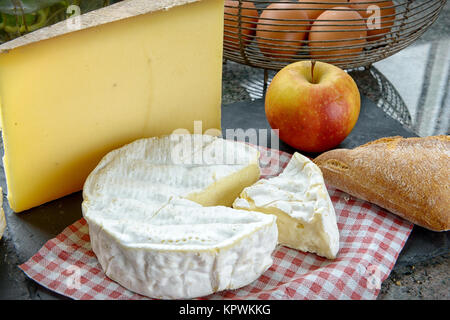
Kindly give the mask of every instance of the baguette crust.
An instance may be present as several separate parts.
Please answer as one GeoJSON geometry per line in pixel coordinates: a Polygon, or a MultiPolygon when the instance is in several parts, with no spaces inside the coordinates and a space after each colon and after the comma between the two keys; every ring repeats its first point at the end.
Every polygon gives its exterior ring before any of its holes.
{"type": "Polygon", "coordinates": [[[398,136],[379,139],[353,149],[337,149],[326,152],[317,157],[314,161],[321,169],[326,183],[331,185],[354,196],[378,205],[401,217],[425,228],[435,231],[446,231],[450,229],[450,136],[434,136],[422,138],[403,138],[398,136]]]}

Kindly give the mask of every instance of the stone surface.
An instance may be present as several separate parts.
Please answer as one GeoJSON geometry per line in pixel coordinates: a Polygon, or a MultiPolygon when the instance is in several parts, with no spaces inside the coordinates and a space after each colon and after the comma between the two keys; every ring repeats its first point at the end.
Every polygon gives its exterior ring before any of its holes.
{"type": "Polygon", "coordinates": [[[429,300],[449,300],[450,296],[449,285],[450,285],[449,270],[449,263],[450,255],[449,253],[421,262],[413,264],[397,267],[392,271],[390,276],[387,280],[383,282],[381,290],[378,299],[381,300],[404,299],[409,299],[414,300],[418,299],[429,300]]]}

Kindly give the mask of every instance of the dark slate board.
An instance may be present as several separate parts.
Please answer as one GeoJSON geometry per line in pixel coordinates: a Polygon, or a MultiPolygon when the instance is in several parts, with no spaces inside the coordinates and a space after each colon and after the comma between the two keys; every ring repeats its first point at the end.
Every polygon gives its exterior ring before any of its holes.
{"type": "MultiPolygon", "coordinates": [[[[81,191],[21,213],[14,213],[8,206],[6,196],[6,182],[2,167],[0,171],[0,184],[4,191],[3,204],[9,227],[0,243],[0,300],[9,299],[68,299],[42,287],[33,281],[28,279],[17,266],[27,260],[33,255],[50,239],[56,236],[66,227],[81,218],[81,204],[82,200],[81,191]]],[[[339,147],[352,148],[378,138],[395,135],[407,137],[415,135],[408,131],[378,108],[368,98],[362,97],[362,104],[360,117],[353,131],[339,147]]],[[[416,226],[400,256],[396,266],[415,263],[441,254],[449,250],[449,233],[436,233],[416,226]]],[[[246,130],[251,128],[260,129],[270,129],[264,114],[264,104],[262,100],[258,100],[251,102],[243,102],[222,106],[222,126],[224,130],[239,128],[246,130]]],[[[281,150],[292,154],[295,150],[277,139],[281,150]]]]}
{"type": "MultiPolygon", "coordinates": [[[[373,140],[384,137],[397,135],[405,137],[412,137],[416,135],[402,126],[399,122],[395,120],[380,109],[370,100],[362,95],[361,100],[361,110],[359,118],[354,128],[350,134],[337,148],[353,148],[373,140]]],[[[224,129],[229,128],[241,128],[245,130],[251,128],[271,129],[266,118],[264,108],[264,100],[260,99],[252,102],[241,102],[224,106],[222,117],[222,125],[224,129]]],[[[298,151],[279,140],[280,150],[291,153],[298,151]]]]}

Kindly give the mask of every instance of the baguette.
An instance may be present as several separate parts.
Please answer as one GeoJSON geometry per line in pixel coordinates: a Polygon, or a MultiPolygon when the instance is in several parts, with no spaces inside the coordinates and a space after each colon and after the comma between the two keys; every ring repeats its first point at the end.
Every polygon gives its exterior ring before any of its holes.
{"type": "Polygon", "coordinates": [[[375,204],[405,219],[430,230],[437,231],[445,231],[450,229],[450,136],[434,136],[422,138],[403,138],[398,136],[379,139],[353,149],[337,149],[326,152],[317,157],[314,161],[321,169],[326,183],[351,195],[375,204]]]}

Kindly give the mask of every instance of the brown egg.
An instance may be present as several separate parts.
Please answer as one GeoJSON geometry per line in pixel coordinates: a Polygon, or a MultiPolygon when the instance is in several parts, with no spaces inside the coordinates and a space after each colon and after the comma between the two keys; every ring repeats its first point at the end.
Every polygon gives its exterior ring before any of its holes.
{"type": "MultiPolygon", "coordinates": [[[[309,44],[310,48],[323,49],[331,49],[329,50],[310,50],[310,54],[313,58],[318,60],[331,59],[337,59],[355,57],[358,53],[362,51],[367,33],[365,29],[365,19],[357,12],[347,7],[334,7],[333,10],[324,11],[316,20],[311,27],[309,35],[309,44]],[[355,48],[333,48],[335,47],[356,46],[361,45],[355,48]]],[[[337,62],[329,60],[330,63],[337,62]]]]}
{"type": "Polygon", "coordinates": [[[298,3],[272,3],[262,12],[258,21],[256,34],[258,46],[264,55],[274,58],[282,58],[286,59],[290,58],[297,53],[300,46],[302,46],[302,40],[306,39],[307,34],[306,30],[308,29],[309,25],[308,21],[295,21],[298,20],[307,20],[308,18],[305,12],[301,10],[298,3]]]}
{"type": "MultiPolygon", "coordinates": [[[[300,7],[304,10],[307,15],[309,20],[310,19],[315,20],[318,16],[326,10],[339,5],[335,4],[338,3],[342,3],[346,1],[344,0],[298,0],[300,7]],[[330,3],[331,4],[326,4],[326,3],[330,3]],[[316,2],[314,3],[311,2],[316,2]]],[[[314,21],[309,22],[313,24],[314,21]]]]}
{"type": "Polygon", "coordinates": [[[241,35],[243,41],[242,42],[243,46],[248,45],[255,33],[256,24],[258,20],[258,12],[253,2],[243,1],[241,9],[241,29],[239,33],[239,2],[240,1],[226,0],[224,10],[224,47],[239,50],[240,46],[239,34],[241,35]]]}
{"type": "Polygon", "coordinates": [[[363,3],[369,1],[365,0],[350,0],[350,7],[354,9],[359,9],[358,11],[363,17],[367,19],[367,28],[368,41],[377,40],[382,38],[384,34],[390,32],[391,28],[394,23],[395,17],[395,9],[393,1],[388,1],[369,3],[363,3]],[[379,7],[379,11],[375,11],[378,9],[379,7]],[[379,21],[376,19],[379,18],[379,21]],[[377,25],[376,23],[380,23],[377,25]]]}

